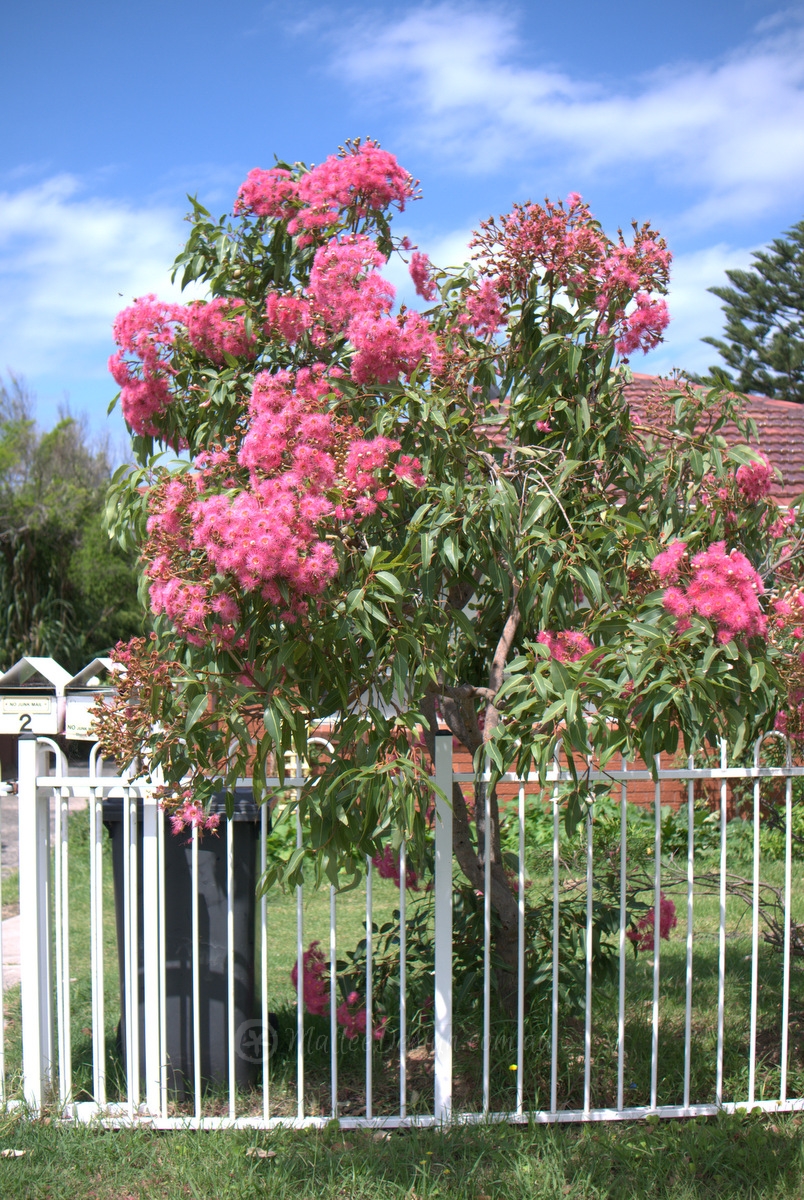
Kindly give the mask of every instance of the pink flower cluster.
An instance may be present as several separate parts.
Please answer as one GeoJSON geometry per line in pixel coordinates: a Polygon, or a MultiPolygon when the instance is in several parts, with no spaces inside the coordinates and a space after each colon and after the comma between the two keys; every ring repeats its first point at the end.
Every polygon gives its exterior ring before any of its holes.
{"type": "Polygon", "coordinates": [[[197,301],[186,307],[184,314],[188,339],[197,350],[218,366],[223,364],[225,354],[235,357],[252,357],[256,352],[256,340],[253,334],[247,334],[245,326],[245,308],[241,302],[223,298],[214,298],[207,302],[197,301]]]}
{"type": "MultiPolygon", "coordinates": [[[[627,936],[637,950],[655,950],[655,906],[652,906],[640,919],[635,926],[627,930],[627,936]]],[[[661,939],[669,940],[670,933],[677,925],[676,907],[672,899],[666,897],[662,891],[660,897],[659,934],[661,939]]]]}
{"type": "Polygon", "coordinates": [[[768,496],[772,488],[774,473],[773,469],[765,453],[760,453],[753,463],[740,465],[736,473],[736,479],[738,487],[745,501],[749,503],[756,503],[768,496]]]}
{"type": "Polygon", "coordinates": [[[483,274],[494,276],[500,294],[525,294],[534,276],[542,279],[551,289],[562,288],[574,299],[594,304],[599,313],[598,333],[614,335],[618,352],[626,356],[637,349],[649,350],[659,342],[670,318],[664,300],[651,297],[652,292],[666,293],[671,257],[663,240],[647,226],[635,227],[633,242],[628,246],[621,234],[618,245],[607,239],[578,193],[571,193],[564,205],[546,200],[544,206],[534,204],[518,205],[498,223],[493,219],[483,223],[472,241],[483,274]]]}
{"type": "Polygon", "coordinates": [[[170,381],[174,373],[171,363],[171,355],[177,323],[183,319],[185,312],[183,306],[160,302],[153,293],[136,300],[133,305],[120,312],[114,322],[113,335],[119,349],[109,360],[109,370],[121,390],[121,406],[125,420],[136,433],[154,434],[158,432],[154,420],[167,407],[171,400],[170,381]]]}
{"type": "Polygon", "coordinates": [[[652,299],[646,292],[639,292],[635,297],[636,309],[622,319],[622,332],[615,344],[617,352],[624,356],[628,356],[637,350],[641,350],[646,353],[659,344],[670,319],[666,302],[662,299],[652,299]]]}
{"type": "Polygon", "coordinates": [[[358,216],[364,216],[370,211],[380,211],[392,204],[403,210],[407,201],[417,196],[416,183],[391,154],[370,139],[360,144],[353,144],[337,156],[333,155],[295,180],[288,169],[252,170],[240,187],[234,213],[251,212],[258,216],[287,220],[289,233],[300,236],[301,244],[312,242],[314,235],[332,228],[339,223],[342,210],[348,210],[358,216]]]}
{"type": "Polygon", "coordinates": [[[409,269],[410,276],[415,286],[415,290],[420,297],[429,302],[435,300],[438,289],[435,281],[431,276],[431,266],[428,256],[424,253],[415,250],[412,254],[409,269]]]}
{"type": "Polygon", "coordinates": [[[491,338],[504,322],[504,311],[497,285],[494,280],[486,279],[477,288],[471,289],[465,295],[466,312],[460,319],[462,324],[474,328],[480,338],[491,338]]]}
{"type": "Polygon", "coordinates": [[[171,832],[175,835],[179,835],[186,829],[198,828],[199,836],[203,836],[204,832],[217,832],[220,821],[219,814],[207,815],[201,805],[194,801],[191,792],[185,791],[180,794],[175,792],[163,796],[161,800],[161,807],[167,811],[171,824],[171,832]]]}
{"type": "MultiPolygon", "coordinates": [[[[315,940],[303,954],[303,1001],[305,1009],[313,1015],[326,1015],[329,1010],[328,964],[320,947],[320,943],[315,940]]],[[[298,963],[295,962],[291,972],[291,980],[294,990],[298,991],[298,963]]]]}
{"type": "Polygon", "coordinates": [[[402,455],[395,471],[390,461],[400,447],[396,439],[355,437],[355,426],[341,427],[331,401],[337,401],[339,374],[318,364],[295,372],[259,373],[254,381],[249,409],[250,420],[236,459],[226,451],[214,451],[197,457],[194,472],[171,478],[151,491],[146,554],[152,610],[165,613],[181,633],[197,645],[208,637],[232,644],[240,608],[228,590],[213,586],[213,574],[223,575],[239,591],[258,592],[264,600],[280,608],[288,620],[301,614],[310,600],[320,595],[338,571],[338,562],[324,528],[329,521],[359,521],[373,513],[389,494],[380,476],[409,480],[417,487],[424,481],[417,458],[402,455]],[[248,486],[236,490],[235,475],[238,467],[248,470],[248,486]]]}
{"type": "Polygon", "coordinates": [[[562,663],[575,662],[594,649],[594,645],[588,637],[579,631],[566,630],[557,632],[543,631],[538,634],[536,641],[548,647],[551,656],[562,663]]]}
{"type": "Polygon", "coordinates": [[[683,560],[687,553],[687,543],[680,541],[674,541],[665,550],[656,555],[651,564],[652,569],[663,583],[676,582],[679,578],[681,572],[683,560]]]}
{"type": "MultiPolygon", "coordinates": [[[[326,1016],[329,1012],[329,966],[318,941],[314,941],[302,955],[302,999],[306,1011],[315,1016],[326,1016]]],[[[367,1022],[366,1010],[357,992],[353,991],[336,1010],[336,1021],[344,1028],[346,1035],[350,1040],[366,1032],[367,1022]]],[[[383,1018],[373,1027],[373,1038],[380,1041],[384,1035],[387,1018],[383,1018]]],[[[291,973],[291,983],[298,993],[298,963],[294,963],[291,973]]]]}
{"type": "MultiPolygon", "coordinates": [[[[681,633],[691,627],[690,617],[694,612],[708,620],[716,627],[718,641],[725,644],[737,636],[765,636],[767,619],[760,606],[759,597],[765,592],[761,578],[744,554],[735,549],[727,553],[724,542],[717,542],[695,556],[692,560],[688,579],[684,587],[668,586],[663,597],[663,607],[677,618],[677,627],[681,633]]],[[[677,583],[680,579],[687,546],[677,541],[653,560],[652,567],[664,583],[677,583]]]]}
{"type": "MultiPolygon", "coordinates": [[[[372,864],[381,878],[392,880],[398,888],[400,884],[400,866],[399,855],[395,853],[390,845],[386,845],[382,855],[373,856],[372,864]]],[[[418,877],[413,867],[406,863],[406,889],[418,891],[418,877]]]]}
{"type": "Polygon", "coordinates": [[[184,306],[162,302],[150,293],[122,311],[115,320],[112,332],[119,349],[109,360],[109,369],[121,390],[121,406],[125,420],[136,433],[156,435],[160,432],[156,420],[170,404],[172,397],[170,383],[176,373],[172,359],[176,334],[184,326],[191,345],[217,365],[224,363],[224,354],[240,357],[253,357],[256,352],[256,339],[245,331],[245,308],[241,302],[220,298],[184,306]]]}

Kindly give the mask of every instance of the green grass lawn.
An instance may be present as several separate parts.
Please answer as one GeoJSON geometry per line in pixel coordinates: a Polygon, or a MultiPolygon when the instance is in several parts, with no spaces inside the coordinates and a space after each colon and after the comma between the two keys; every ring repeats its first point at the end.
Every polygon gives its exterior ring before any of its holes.
{"type": "Polygon", "coordinates": [[[257,1196],[277,1200],[565,1200],[666,1200],[798,1200],[804,1185],[804,1140],[800,1115],[773,1118],[729,1117],[656,1123],[628,1123],[574,1127],[477,1126],[394,1133],[320,1131],[257,1133],[247,1131],[159,1133],[144,1129],[110,1131],[61,1125],[50,1117],[35,1121],[0,1115],[0,1149],[23,1153],[0,1159],[0,1195],[33,1200],[187,1200],[238,1200],[257,1196]]]}

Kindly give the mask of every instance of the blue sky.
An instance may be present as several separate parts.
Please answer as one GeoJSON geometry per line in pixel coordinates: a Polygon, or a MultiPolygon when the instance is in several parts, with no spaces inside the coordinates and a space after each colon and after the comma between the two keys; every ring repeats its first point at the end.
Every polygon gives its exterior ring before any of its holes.
{"type": "Polygon", "coordinates": [[[36,0],[2,7],[0,39],[6,51],[0,87],[0,369],[21,373],[38,396],[38,420],[47,427],[64,399],[123,447],[123,420],[104,416],[115,387],[105,369],[115,311],[143,292],[171,295],[168,267],[184,238],[188,191],[217,213],[225,211],[249,168],[281,158],[318,162],[349,136],[374,136],[422,181],[423,199],[402,215],[399,226],[444,266],[462,259],[470,230],[481,218],[507,210],[513,201],[581,192],[611,234],[634,219],[658,225],[676,255],[670,302],[672,319],[666,345],[633,365],[636,370],[705,369],[716,357],[699,339],[720,329],[720,303],[705,290],[804,215],[804,2],[784,6],[769,0],[670,0],[665,5],[543,2],[322,3],[212,3],[208,0],[142,0],[138,3],[36,0]]]}

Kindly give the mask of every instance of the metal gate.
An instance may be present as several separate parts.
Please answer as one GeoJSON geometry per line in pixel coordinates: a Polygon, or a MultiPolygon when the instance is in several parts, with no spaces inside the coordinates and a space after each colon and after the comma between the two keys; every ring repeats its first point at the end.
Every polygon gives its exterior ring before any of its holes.
{"type": "MultiPolygon", "coordinates": [[[[619,853],[611,848],[602,868],[620,884],[607,945],[616,970],[604,987],[594,982],[596,899],[601,867],[595,858],[596,815],[593,807],[583,820],[583,867],[569,879],[562,816],[562,790],[571,777],[557,764],[548,774],[549,798],[537,778],[503,780],[515,789],[508,818],[516,840],[514,880],[519,910],[516,1005],[500,1043],[494,996],[494,921],[490,899],[491,861],[487,842],[478,992],[473,1002],[478,1037],[466,1037],[466,1019],[453,1010],[462,980],[454,968],[454,902],[451,795],[453,783],[472,785],[476,777],[453,772],[451,736],[437,737],[434,847],[432,1017],[424,1040],[411,1040],[407,979],[410,966],[407,932],[411,907],[404,845],[399,860],[398,1033],[390,1053],[378,1043],[375,1013],[376,871],[367,860],[365,875],[365,1054],[358,1105],[351,1052],[350,1105],[345,1104],[337,1022],[337,971],[329,971],[329,1063],[311,1078],[305,1029],[306,888],[295,890],[295,1099],[276,1098],[271,1038],[269,950],[276,944],[267,897],[258,900],[256,928],[260,1002],[249,1027],[248,1053],[258,1058],[255,1086],[246,1096],[234,1081],[245,1032],[235,1026],[234,863],[231,828],[223,821],[219,834],[226,853],[227,932],[226,1005],[227,1083],[211,1105],[200,1074],[201,905],[198,887],[198,832],[191,834],[191,884],[186,900],[192,927],[193,1062],[187,1103],[178,1104],[168,1085],[165,936],[165,819],[152,790],[143,780],[103,774],[98,746],[92,748],[86,776],[70,775],[62,749],[47,737],[20,737],[18,782],[21,955],[19,1086],[15,1093],[8,1037],[0,1021],[0,1078],[7,1105],[26,1104],[35,1112],[55,1103],[66,1118],[114,1123],[146,1122],[158,1128],[303,1125],[382,1126],[488,1120],[562,1122],[704,1115],[743,1106],[785,1111],[804,1107],[798,1076],[791,1082],[791,1004],[799,994],[793,870],[794,781],[804,770],[792,764],[787,742],[782,766],[763,766],[758,742],[752,766],[730,766],[724,744],[718,766],[680,768],[657,760],[656,774],[624,761],[617,770],[589,770],[587,780],[609,784],[619,808],[619,853]],[[102,801],[116,795],[123,804],[123,1073],[112,1099],[108,1079],[109,969],[103,950],[109,900],[102,801]],[[76,1089],[72,1038],[77,979],[71,972],[78,934],[71,919],[76,850],[70,848],[69,827],[80,819],[88,829],[79,851],[89,858],[88,944],[91,999],[91,1077],[76,1089]],[[651,820],[652,960],[635,959],[633,913],[629,913],[629,785],[653,787],[651,820]],[[545,1003],[536,1014],[529,999],[527,909],[529,815],[546,807],[553,832],[542,848],[544,903],[552,922],[541,964],[545,1003]],[[770,787],[781,788],[777,905],[780,933],[777,951],[763,940],[762,807],[770,787]],[[730,786],[748,788],[751,871],[738,898],[745,911],[735,927],[728,811],[730,786]],[[567,1017],[562,972],[562,924],[571,897],[576,909],[585,903],[585,922],[579,919],[575,1017],[567,1017]],[[707,832],[715,842],[702,900],[696,843],[701,821],[694,788],[703,783],[717,791],[717,807],[707,832]],[[686,792],[674,829],[686,826],[686,846],[669,857],[663,844],[667,789],[686,792]],[[679,899],[679,939],[664,949],[658,927],[670,875],[679,899]],[[731,996],[744,1013],[744,1036],[729,1025],[731,996]],[[706,1094],[697,1094],[698,1063],[711,1072],[706,1094]],[[87,813],[68,818],[70,799],[84,796],[87,813]],[[711,966],[709,983],[696,973],[696,952],[711,966]],[[701,904],[715,912],[704,929],[696,921],[701,904]],[[672,1082],[663,1066],[670,1050],[675,1064],[672,1082]],[[735,1037],[745,1066],[735,1073],[735,1037]],[[628,1093],[640,1086],[646,1094],[636,1103],[628,1093]],[[694,997],[707,987],[703,1013],[694,997]],[[710,1047],[705,1065],[698,1044],[710,1047]],[[644,1043],[638,1062],[637,1034],[644,1043]]],[[[329,964],[337,963],[340,895],[329,890],[329,964]]],[[[260,814],[258,862],[265,870],[269,831],[267,807],[260,814]]],[[[6,1017],[17,1003],[14,990],[2,996],[6,1017]]],[[[298,791],[306,780],[298,773],[282,785],[298,791]]]]}

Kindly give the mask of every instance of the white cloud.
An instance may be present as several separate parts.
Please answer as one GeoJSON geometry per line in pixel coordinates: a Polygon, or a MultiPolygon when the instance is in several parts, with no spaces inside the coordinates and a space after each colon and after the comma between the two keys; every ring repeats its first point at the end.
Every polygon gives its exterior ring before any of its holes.
{"type": "Polygon", "coordinates": [[[548,66],[523,65],[514,21],[500,12],[445,3],[410,10],[401,20],[353,29],[338,58],[338,72],[360,88],[372,87],[408,106],[414,139],[451,162],[479,172],[492,172],[508,164],[553,154],[580,172],[649,168],[664,185],[694,196],[688,218],[698,226],[708,226],[728,215],[747,217],[774,209],[781,196],[804,195],[804,27],[794,21],[783,33],[772,29],[718,63],[684,63],[628,81],[619,88],[589,82],[548,66]]]}
{"type": "Polygon", "coordinates": [[[111,200],[86,196],[77,178],[63,175],[21,189],[0,193],[0,368],[8,367],[31,378],[42,375],[104,376],[111,343],[111,325],[116,313],[136,296],[153,291],[169,298],[177,293],[169,281],[169,267],[183,239],[180,214],[165,207],[135,207],[111,200]]]}

